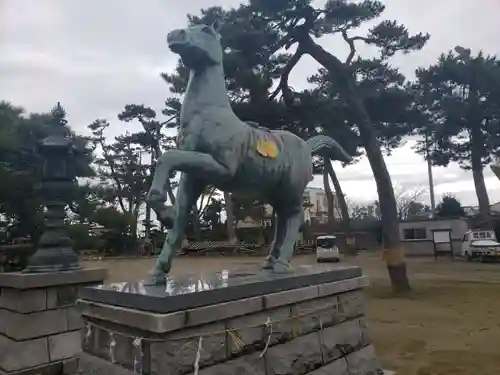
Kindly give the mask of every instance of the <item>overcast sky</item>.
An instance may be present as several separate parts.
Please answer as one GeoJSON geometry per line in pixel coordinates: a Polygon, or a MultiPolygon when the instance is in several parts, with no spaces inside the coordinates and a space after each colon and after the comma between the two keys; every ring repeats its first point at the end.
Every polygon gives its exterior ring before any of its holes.
{"type": "MultiPolygon", "coordinates": [[[[158,73],[171,71],[176,66],[176,57],[166,46],[165,37],[168,30],[186,25],[186,13],[197,13],[202,6],[217,5],[229,7],[238,5],[242,0],[39,0],[34,1],[0,0],[0,98],[24,107],[29,111],[47,111],[59,100],[67,110],[71,126],[78,132],[85,132],[87,125],[97,118],[106,118],[113,124],[108,136],[115,136],[129,130],[138,130],[138,125],[118,122],[115,117],[127,103],[145,104],[160,112],[169,93],[158,73]]],[[[500,54],[500,42],[498,44],[500,4],[498,0],[457,1],[447,0],[386,0],[387,9],[383,18],[395,19],[407,26],[411,32],[429,32],[432,38],[422,51],[410,55],[397,57],[392,61],[410,78],[416,67],[427,66],[435,61],[441,52],[445,52],[457,45],[492,54],[500,54]]],[[[410,143],[386,159],[394,185],[404,187],[418,186],[425,187],[427,183],[427,169],[423,158],[413,152],[410,143]]],[[[476,205],[472,174],[453,165],[447,168],[434,168],[437,197],[449,192],[459,197],[465,205],[476,205]]],[[[338,166],[338,174],[345,192],[350,200],[367,200],[376,198],[376,189],[368,162],[364,160],[344,169],[338,166]]],[[[315,72],[318,66],[310,59],[304,59],[293,72],[291,81],[295,88],[305,87],[307,77],[315,72]]],[[[500,200],[500,183],[487,168],[486,181],[492,203],[500,200]]],[[[323,46],[339,55],[346,55],[346,45],[334,38],[320,40],[323,46]]],[[[316,179],[312,185],[321,186],[321,179],[316,179]]],[[[370,50],[359,48],[361,53],[370,54],[370,50]]]]}

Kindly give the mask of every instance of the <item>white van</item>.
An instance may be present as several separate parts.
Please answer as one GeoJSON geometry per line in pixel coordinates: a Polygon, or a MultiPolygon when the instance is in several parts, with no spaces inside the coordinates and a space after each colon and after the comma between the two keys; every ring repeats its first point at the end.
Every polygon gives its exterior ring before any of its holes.
{"type": "Polygon", "coordinates": [[[500,260],[500,243],[498,242],[494,231],[490,230],[471,230],[466,232],[463,238],[462,249],[462,254],[468,261],[479,260],[483,262],[489,260],[500,260]]]}
{"type": "Polygon", "coordinates": [[[339,250],[337,244],[337,240],[336,236],[330,235],[320,236],[316,238],[316,248],[317,262],[340,262],[340,257],[339,250]]]}

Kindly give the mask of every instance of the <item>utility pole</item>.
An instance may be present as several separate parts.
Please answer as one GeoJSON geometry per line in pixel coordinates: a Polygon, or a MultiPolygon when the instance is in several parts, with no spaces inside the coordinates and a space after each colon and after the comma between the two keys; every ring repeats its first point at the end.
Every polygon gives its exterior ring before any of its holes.
{"type": "MultiPolygon", "coordinates": [[[[155,122],[142,123],[143,127],[145,131],[149,136],[151,143],[149,152],[151,153],[150,163],[149,184],[151,184],[153,177],[156,165],[157,160],[160,155],[160,144],[161,128],[162,124],[160,124],[154,121],[155,122]]],[[[145,229],[146,242],[150,240],[151,232],[151,208],[148,202],[146,202],[145,229]]]]}
{"type": "MultiPolygon", "coordinates": [[[[150,241],[151,227],[151,208],[148,202],[146,202],[145,221],[145,237],[146,241],[150,241]]],[[[151,157],[150,174],[154,173],[153,172],[154,156],[152,151],[151,153],[151,157]]],[[[149,186],[151,182],[152,181],[149,181],[149,186]]],[[[142,157],[142,152],[141,155],[142,157]]]]}
{"type": "Polygon", "coordinates": [[[425,135],[425,144],[426,156],[428,171],[429,188],[431,205],[431,213],[433,219],[435,216],[436,207],[434,190],[434,186],[432,168],[432,164],[429,151],[428,133],[426,130],[425,135]]]}

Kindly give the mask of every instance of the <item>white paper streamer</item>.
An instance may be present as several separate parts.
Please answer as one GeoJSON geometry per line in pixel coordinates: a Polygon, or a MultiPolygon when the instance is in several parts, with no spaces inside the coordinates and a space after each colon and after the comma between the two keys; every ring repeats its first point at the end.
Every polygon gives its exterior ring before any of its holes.
{"type": "Polygon", "coordinates": [[[92,334],[92,327],[90,323],[86,323],[85,328],[84,340],[84,344],[87,345],[89,342],[90,338],[92,334]]]}
{"type": "Polygon", "coordinates": [[[134,354],[134,372],[142,375],[142,361],[143,357],[142,346],[142,338],[137,337],[133,342],[133,346],[135,347],[134,354]]]}
{"type": "Polygon", "coordinates": [[[115,341],[113,333],[110,333],[109,338],[110,338],[109,347],[109,357],[111,362],[114,363],[116,362],[115,357],[115,353],[116,341],[115,341]]]}
{"type": "Polygon", "coordinates": [[[268,317],[266,321],[265,325],[268,330],[268,336],[265,348],[264,349],[260,355],[261,360],[262,359],[266,353],[270,345],[273,332],[272,322],[270,317],[268,317]]]}
{"type": "Polygon", "coordinates": [[[200,336],[199,338],[198,345],[197,353],[196,353],[194,365],[194,370],[193,375],[198,375],[199,371],[199,367],[201,356],[202,345],[203,337],[200,336]]]}

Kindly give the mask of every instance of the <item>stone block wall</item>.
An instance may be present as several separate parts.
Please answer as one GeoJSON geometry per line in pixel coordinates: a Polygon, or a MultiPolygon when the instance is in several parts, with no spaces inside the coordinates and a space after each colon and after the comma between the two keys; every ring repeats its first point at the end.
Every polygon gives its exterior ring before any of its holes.
{"type": "Polygon", "coordinates": [[[81,316],[75,308],[75,304],[81,288],[89,284],[89,279],[98,278],[91,283],[103,282],[105,272],[94,272],[76,271],[82,274],[81,283],[75,283],[67,285],[53,285],[48,274],[38,275],[40,283],[27,284],[21,279],[26,278],[33,280],[34,275],[18,274],[0,274],[0,373],[15,374],[41,373],[46,374],[61,374],[64,365],[70,360],[75,358],[81,351],[81,331],[83,324],[81,316]]]}
{"type": "Polygon", "coordinates": [[[152,375],[184,375],[188,374],[209,375],[301,375],[305,374],[322,375],[370,375],[383,374],[370,339],[364,314],[364,296],[362,288],[367,284],[365,278],[355,278],[317,286],[313,286],[180,312],[163,315],[107,306],[89,301],[80,301],[79,306],[86,322],[84,345],[85,363],[80,366],[82,375],[91,368],[93,374],[104,374],[106,366],[115,365],[113,372],[127,374],[131,372],[152,375]],[[117,372],[120,366],[124,372],[117,372]]]}

